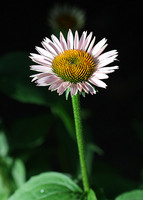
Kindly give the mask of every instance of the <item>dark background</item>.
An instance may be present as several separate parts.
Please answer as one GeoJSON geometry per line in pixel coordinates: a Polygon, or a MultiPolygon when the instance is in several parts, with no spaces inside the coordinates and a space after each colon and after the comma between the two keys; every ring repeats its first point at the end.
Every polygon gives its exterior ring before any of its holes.
{"type": "MultiPolygon", "coordinates": [[[[98,159],[101,162],[107,163],[116,168],[117,171],[123,176],[130,180],[140,182],[143,166],[143,120],[142,75],[141,37],[142,21],[142,6],[141,1],[80,1],[78,0],[74,2],[68,0],[68,2],[84,10],[86,14],[86,22],[83,30],[93,31],[94,35],[96,35],[98,41],[104,37],[108,39],[108,45],[107,50],[117,49],[119,53],[117,65],[120,67],[115,73],[111,74],[109,79],[104,81],[108,84],[107,90],[99,88],[97,95],[87,95],[86,98],[81,98],[81,105],[84,111],[86,110],[87,114],[83,122],[88,125],[88,127],[91,131],[92,142],[98,145],[104,151],[104,155],[102,156],[95,155],[95,166],[98,159]]],[[[56,3],[64,3],[64,1],[50,1],[38,1],[30,2],[18,1],[20,2],[11,1],[2,5],[0,14],[1,14],[0,20],[1,22],[0,52],[1,56],[14,51],[35,52],[35,46],[41,46],[41,42],[45,36],[50,37],[51,31],[50,27],[47,24],[47,19],[50,8],[56,3]]],[[[29,112],[38,113],[48,112],[49,110],[43,106],[39,106],[27,104],[23,104],[17,101],[11,99],[3,93],[1,93],[1,101],[0,106],[1,118],[6,122],[10,120],[11,118],[19,116],[26,116],[29,112]],[[17,113],[17,109],[21,109],[17,113]]],[[[61,170],[58,162],[53,159],[55,170],[61,170]]],[[[56,145],[53,137],[50,144],[56,145]]]]}

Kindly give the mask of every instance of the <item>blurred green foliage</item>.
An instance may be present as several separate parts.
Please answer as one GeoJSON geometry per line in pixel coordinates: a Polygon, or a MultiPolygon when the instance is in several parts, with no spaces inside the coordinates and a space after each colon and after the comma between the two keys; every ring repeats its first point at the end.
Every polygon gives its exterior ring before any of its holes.
{"type": "Polygon", "coordinates": [[[8,155],[9,149],[8,143],[6,137],[5,132],[1,130],[0,133],[0,199],[3,200],[7,200],[10,194],[11,194],[17,189],[24,183],[26,179],[26,175],[25,168],[24,164],[22,160],[17,158],[18,159],[13,158],[8,155]]]}

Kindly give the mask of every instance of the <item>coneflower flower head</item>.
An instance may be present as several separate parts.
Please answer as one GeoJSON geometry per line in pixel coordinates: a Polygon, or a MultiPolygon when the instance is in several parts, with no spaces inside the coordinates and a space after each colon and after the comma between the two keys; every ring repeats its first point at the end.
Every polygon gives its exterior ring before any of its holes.
{"type": "Polygon", "coordinates": [[[56,90],[59,95],[61,95],[66,91],[70,91],[71,96],[76,95],[77,92],[82,93],[82,92],[87,93],[96,94],[95,86],[103,88],[106,88],[107,84],[101,80],[109,78],[108,74],[114,72],[119,66],[115,66],[105,67],[105,66],[115,61],[117,57],[118,53],[115,49],[102,54],[107,46],[106,41],[108,41],[104,38],[95,45],[95,37],[92,38],[92,31],[88,36],[86,31],[83,32],[80,38],[78,33],[76,30],[74,36],[70,28],[67,35],[67,42],[66,40],[60,31],[60,39],[53,35],[52,34],[51,39],[45,38],[41,45],[45,48],[35,47],[39,54],[31,54],[31,59],[35,62],[39,64],[30,66],[32,70],[40,72],[40,73],[32,75],[33,81],[37,82],[37,86],[49,86],[49,90],[54,91],[56,90]]]}

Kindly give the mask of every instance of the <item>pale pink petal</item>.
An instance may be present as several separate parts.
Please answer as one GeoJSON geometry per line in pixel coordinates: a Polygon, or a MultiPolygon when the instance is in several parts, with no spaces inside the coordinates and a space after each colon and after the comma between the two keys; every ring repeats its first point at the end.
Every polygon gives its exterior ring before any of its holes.
{"type": "Polygon", "coordinates": [[[98,79],[106,79],[110,77],[104,73],[99,72],[95,71],[97,72],[93,73],[93,77],[94,76],[98,79]]]}
{"type": "Polygon", "coordinates": [[[49,86],[49,84],[45,83],[37,83],[36,86],[49,86]]]}
{"type": "Polygon", "coordinates": [[[82,87],[81,83],[77,83],[77,87],[80,92],[82,92],[82,87]]]}
{"type": "MultiPolygon", "coordinates": [[[[46,55],[43,55],[50,59],[49,60],[53,60],[54,59],[54,56],[53,53],[50,52],[47,47],[47,43],[43,42],[41,44],[42,44],[42,46],[46,49],[46,51],[47,52],[46,55]],[[47,55],[47,56],[46,55],[47,55]]],[[[37,50],[39,53],[44,54],[44,51],[41,51],[41,50],[39,46],[37,50]]]]}
{"type": "Polygon", "coordinates": [[[78,49],[82,49],[82,48],[84,44],[87,33],[87,32],[84,31],[82,34],[82,35],[79,41],[78,49]]]}
{"type": "Polygon", "coordinates": [[[35,62],[41,65],[49,66],[50,68],[51,64],[49,61],[49,60],[44,59],[42,56],[38,58],[39,57],[36,58],[32,56],[29,57],[35,62]]]}
{"type": "Polygon", "coordinates": [[[43,77],[37,80],[37,83],[44,83],[51,84],[60,79],[55,75],[48,75],[50,76],[43,77]]]}
{"type": "Polygon", "coordinates": [[[57,91],[58,94],[59,92],[59,95],[62,95],[71,84],[70,82],[63,82],[59,87],[57,91]]]}
{"type": "Polygon", "coordinates": [[[43,43],[42,41],[42,45],[46,48],[46,50],[50,52],[54,57],[57,56],[58,53],[56,51],[51,45],[51,42],[48,43],[44,41],[43,43]]]}
{"type": "MultiPolygon", "coordinates": [[[[102,71],[102,73],[108,74],[111,73],[112,73],[116,70],[108,70],[106,71],[102,71]]],[[[100,69],[100,68],[99,67],[99,69],[100,69]]]]}
{"type": "Polygon", "coordinates": [[[73,84],[75,83],[71,84],[70,88],[70,92],[71,96],[76,95],[78,91],[77,84],[73,84]]]}
{"type": "MultiPolygon", "coordinates": [[[[58,54],[62,52],[62,51],[59,46],[59,43],[57,46],[57,43],[56,43],[58,39],[57,38],[56,42],[52,42],[49,38],[45,38],[43,42],[44,45],[43,45],[48,51],[53,52],[51,53],[55,55],[55,53],[58,54]],[[50,48],[49,46],[50,44],[50,48]],[[52,46],[52,50],[51,48],[52,46]]],[[[53,36],[50,37],[53,38],[53,36]]],[[[54,40],[56,38],[55,36],[54,40]]],[[[60,45],[61,47],[61,44],[60,45]]]]}
{"type": "Polygon", "coordinates": [[[34,78],[32,80],[32,82],[38,79],[52,75],[53,74],[47,73],[39,73],[37,74],[31,75],[30,77],[34,78]]]}
{"type": "Polygon", "coordinates": [[[54,43],[60,48],[61,52],[65,51],[64,50],[60,42],[56,36],[52,35],[51,37],[54,43]]]}
{"type": "Polygon", "coordinates": [[[74,45],[74,49],[78,49],[79,41],[79,36],[77,31],[75,32],[74,45]]]}
{"type": "Polygon", "coordinates": [[[52,60],[44,56],[37,54],[33,53],[29,54],[32,55],[30,57],[33,61],[34,59],[37,60],[45,62],[45,60],[48,65],[48,62],[51,66],[52,60]]]}
{"type": "Polygon", "coordinates": [[[115,61],[117,56],[118,55],[115,55],[113,56],[101,61],[101,62],[98,63],[98,68],[104,67],[105,66],[115,61]]]}
{"type": "Polygon", "coordinates": [[[41,65],[31,65],[30,68],[32,70],[40,72],[49,73],[53,73],[52,68],[50,67],[45,66],[41,65]]]}
{"type": "Polygon", "coordinates": [[[48,38],[46,36],[44,40],[47,44],[52,41],[48,38]]]}
{"type": "Polygon", "coordinates": [[[37,73],[39,74],[30,75],[30,77],[35,77],[42,74],[46,74],[44,73],[37,73]]]}
{"type": "Polygon", "coordinates": [[[58,87],[57,92],[59,95],[63,94],[63,93],[65,90],[64,86],[63,88],[63,83],[58,87]]]}
{"type": "Polygon", "coordinates": [[[92,95],[97,93],[96,92],[95,90],[90,83],[86,82],[82,83],[83,90],[88,94],[90,92],[92,95]]]}
{"type": "Polygon", "coordinates": [[[87,86],[86,87],[88,90],[92,95],[97,93],[96,92],[95,90],[90,83],[87,82],[83,83],[87,86]]]}
{"type": "Polygon", "coordinates": [[[97,72],[105,73],[106,74],[114,72],[117,68],[118,69],[120,68],[117,66],[114,66],[110,67],[105,67],[99,68],[98,67],[97,72]]]}
{"type": "MultiPolygon", "coordinates": [[[[36,80],[37,80],[37,76],[36,76],[30,81],[33,82],[36,80]]],[[[31,77],[31,76],[30,75],[30,77],[31,77]]]]}
{"type": "Polygon", "coordinates": [[[67,36],[67,45],[68,49],[73,49],[73,35],[71,29],[69,29],[67,36]]]}
{"type": "Polygon", "coordinates": [[[91,53],[94,58],[95,56],[105,44],[107,40],[104,38],[96,44],[93,48],[91,52],[91,53]]]}
{"type": "Polygon", "coordinates": [[[43,42],[41,43],[46,50],[50,53],[51,53],[54,58],[57,54],[55,50],[50,46],[52,45],[48,45],[52,43],[52,42],[49,38],[45,38],[43,42]]]}
{"type": "Polygon", "coordinates": [[[39,79],[38,79],[34,82],[38,84],[36,85],[43,84],[43,83],[48,85],[52,84],[47,82],[48,76],[47,77],[43,77],[39,79]]]}
{"type": "Polygon", "coordinates": [[[65,81],[67,82],[63,82],[63,87],[67,89],[71,84],[69,81],[65,81]]]}
{"type": "Polygon", "coordinates": [[[54,91],[58,89],[59,87],[63,82],[63,80],[59,79],[61,80],[55,81],[53,84],[52,83],[48,89],[52,91],[54,91]]]}
{"type": "Polygon", "coordinates": [[[91,53],[93,45],[94,45],[96,37],[94,37],[91,42],[88,48],[87,53],[91,53]]]}
{"type": "Polygon", "coordinates": [[[43,74],[41,73],[37,74],[36,74],[29,76],[32,78],[31,82],[33,82],[38,79],[38,75],[43,74]]]}
{"type": "Polygon", "coordinates": [[[98,57],[98,60],[101,61],[108,58],[118,54],[117,50],[113,50],[109,51],[105,53],[104,53],[98,57]]]}
{"type": "Polygon", "coordinates": [[[57,54],[60,54],[62,52],[58,45],[56,43],[50,42],[49,43],[49,44],[54,50],[57,54]]]}
{"type": "Polygon", "coordinates": [[[96,54],[94,54],[93,58],[94,56],[94,59],[98,57],[105,49],[108,45],[109,44],[105,44],[96,54]]]}
{"type": "Polygon", "coordinates": [[[56,75],[52,75],[48,77],[47,78],[46,83],[52,84],[53,83],[58,80],[59,80],[59,76],[58,78],[56,75]]]}
{"type": "Polygon", "coordinates": [[[93,33],[91,32],[86,39],[83,45],[82,49],[85,51],[86,51],[89,44],[91,40],[92,36],[93,33]]]}
{"type": "Polygon", "coordinates": [[[51,75],[53,74],[47,73],[39,73],[37,74],[32,75],[29,77],[36,77],[37,76],[39,78],[51,75]]]}
{"type": "Polygon", "coordinates": [[[85,82],[81,83],[81,84],[83,91],[87,93],[88,95],[89,91],[85,84],[83,83],[85,82]]]}
{"type": "Polygon", "coordinates": [[[51,61],[52,61],[54,57],[53,56],[50,52],[47,51],[42,48],[35,46],[37,47],[35,47],[38,52],[45,57],[46,57],[51,61]]]}
{"type": "Polygon", "coordinates": [[[62,48],[65,50],[63,51],[67,50],[67,44],[65,39],[62,33],[60,31],[60,42],[62,46],[62,48]]]}
{"type": "Polygon", "coordinates": [[[39,59],[44,59],[44,56],[38,54],[32,53],[29,54],[31,55],[30,58],[39,58],[37,59],[41,58],[39,59]]]}
{"type": "Polygon", "coordinates": [[[49,67],[51,66],[51,62],[50,64],[49,62],[42,59],[31,58],[32,60],[38,64],[43,65],[49,67]]]}
{"type": "Polygon", "coordinates": [[[119,69],[119,66],[113,66],[109,67],[104,67],[99,69],[100,71],[105,70],[114,70],[119,69]]]}
{"type": "Polygon", "coordinates": [[[102,88],[106,88],[107,86],[104,82],[94,77],[90,77],[89,79],[89,83],[90,82],[95,85],[102,88]]]}

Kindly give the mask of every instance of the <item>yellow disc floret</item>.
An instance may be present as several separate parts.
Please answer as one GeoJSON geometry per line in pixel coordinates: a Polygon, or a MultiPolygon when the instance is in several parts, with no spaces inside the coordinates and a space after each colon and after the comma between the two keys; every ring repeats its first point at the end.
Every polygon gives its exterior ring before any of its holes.
{"type": "Polygon", "coordinates": [[[75,83],[87,81],[90,76],[92,75],[96,68],[96,64],[92,56],[86,52],[85,51],[72,49],[73,50],[67,50],[55,57],[52,64],[54,73],[55,73],[65,81],[68,81],[72,83],[75,83]]]}

